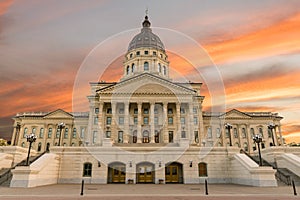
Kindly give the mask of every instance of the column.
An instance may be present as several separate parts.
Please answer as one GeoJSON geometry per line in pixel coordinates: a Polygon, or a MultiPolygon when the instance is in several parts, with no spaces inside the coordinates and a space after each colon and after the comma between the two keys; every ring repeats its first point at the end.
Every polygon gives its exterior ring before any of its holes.
{"type": "Polygon", "coordinates": [[[129,143],[130,134],[129,129],[129,116],[130,118],[129,113],[129,102],[125,102],[124,105],[125,103],[124,110],[124,143],[129,143]]]}
{"type": "Polygon", "coordinates": [[[163,125],[162,123],[163,127],[163,130],[161,134],[163,135],[163,141],[164,143],[168,143],[169,142],[168,129],[168,121],[167,110],[168,110],[167,108],[168,104],[167,102],[163,102],[163,125]]]}
{"type": "Polygon", "coordinates": [[[118,143],[118,135],[116,127],[117,122],[116,124],[116,120],[117,118],[116,114],[117,104],[116,102],[112,102],[111,105],[112,111],[112,115],[111,130],[111,137],[113,141],[113,143],[118,143]]]}
{"type": "Polygon", "coordinates": [[[178,141],[181,137],[181,129],[180,114],[180,103],[176,103],[176,116],[177,120],[176,118],[177,126],[177,133],[175,137],[178,141]]]}
{"type": "Polygon", "coordinates": [[[150,143],[155,143],[155,139],[154,136],[155,132],[154,128],[155,130],[154,119],[154,114],[155,102],[150,102],[150,124],[151,122],[150,127],[151,130],[150,135],[150,143]]]}
{"type": "Polygon", "coordinates": [[[102,144],[103,138],[106,138],[105,132],[104,119],[105,121],[103,114],[103,108],[104,102],[100,101],[99,103],[99,107],[98,120],[99,134],[100,144],[102,144]]]}
{"type": "Polygon", "coordinates": [[[137,143],[142,143],[142,135],[141,131],[142,117],[142,102],[139,102],[137,103],[138,107],[138,118],[137,133],[137,143]]]}
{"type": "MultiPolygon", "coordinates": [[[[186,135],[190,142],[190,144],[195,144],[194,128],[194,122],[193,109],[193,105],[194,104],[190,103],[188,105],[188,128],[187,132],[188,131],[186,135]]],[[[198,119],[197,119],[198,121],[200,120],[198,119]]],[[[198,134],[199,136],[199,133],[198,134]]]]}
{"type": "MultiPolygon", "coordinates": [[[[280,141],[281,144],[279,145],[283,146],[284,144],[284,143],[281,131],[281,125],[278,125],[278,129],[279,133],[280,141]]],[[[277,138],[276,139],[277,141],[277,138]]]]}

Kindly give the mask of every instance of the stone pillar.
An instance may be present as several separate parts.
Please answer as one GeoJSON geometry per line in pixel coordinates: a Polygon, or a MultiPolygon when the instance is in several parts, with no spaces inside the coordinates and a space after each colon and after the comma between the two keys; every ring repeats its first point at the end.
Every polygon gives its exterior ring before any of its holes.
{"type": "Polygon", "coordinates": [[[129,116],[130,118],[129,113],[129,102],[125,102],[124,111],[124,143],[129,143],[130,134],[129,129],[129,116]]]}
{"type": "MultiPolygon", "coordinates": [[[[279,145],[283,146],[284,144],[284,143],[281,130],[281,125],[278,125],[278,129],[279,133],[280,141],[281,144],[279,145]]],[[[277,138],[276,139],[277,141],[277,138]]]]}
{"type": "Polygon", "coordinates": [[[155,143],[155,141],[153,140],[155,140],[154,136],[155,132],[154,128],[155,130],[154,118],[154,114],[155,102],[151,102],[150,105],[150,130],[151,128],[150,133],[150,143],[155,143]]]}
{"type": "Polygon", "coordinates": [[[181,129],[180,114],[180,103],[176,103],[176,116],[177,120],[176,118],[177,126],[177,133],[175,137],[177,141],[178,142],[181,137],[181,129]]]}
{"type": "Polygon", "coordinates": [[[111,137],[113,141],[113,143],[117,143],[118,141],[118,135],[116,127],[118,127],[115,125],[117,125],[116,121],[117,117],[117,113],[116,108],[117,110],[117,104],[116,102],[112,102],[111,104],[112,112],[111,130],[111,137]]]}
{"type": "Polygon", "coordinates": [[[100,100],[99,105],[98,121],[99,137],[100,135],[99,139],[100,137],[100,145],[102,142],[103,138],[105,138],[105,131],[104,124],[103,109],[103,104],[105,104],[101,101],[100,100]]]}
{"type": "Polygon", "coordinates": [[[142,119],[142,102],[139,102],[137,103],[138,107],[138,118],[137,133],[137,143],[142,143],[142,135],[141,131],[142,119]]]}
{"type": "Polygon", "coordinates": [[[168,143],[169,142],[168,129],[168,117],[167,113],[168,107],[167,109],[168,104],[167,102],[163,102],[163,133],[162,131],[163,137],[163,141],[164,143],[168,143]]]}

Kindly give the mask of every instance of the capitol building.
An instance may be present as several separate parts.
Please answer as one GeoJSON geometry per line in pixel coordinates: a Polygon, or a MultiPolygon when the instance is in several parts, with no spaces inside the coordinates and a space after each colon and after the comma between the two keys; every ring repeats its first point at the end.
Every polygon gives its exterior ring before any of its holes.
{"type": "MultiPolygon", "coordinates": [[[[234,109],[222,113],[204,112],[202,104],[205,98],[201,93],[202,83],[190,82],[174,82],[170,76],[170,64],[165,47],[159,36],[152,32],[150,21],[147,15],[142,23],[141,32],[134,36],[130,42],[123,63],[123,74],[119,82],[96,82],[90,83],[91,92],[87,99],[90,111],[78,113],[67,112],[60,109],[50,112],[18,113],[14,118],[14,129],[12,139],[12,144],[15,152],[25,156],[29,145],[25,136],[32,133],[37,137],[32,146],[32,155],[43,154],[29,166],[16,167],[12,172],[11,187],[32,187],[42,185],[62,183],[79,183],[83,180],[88,183],[100,184],[115,183],[133,184],[150,183],[157,184],[180,183],[187,184],[203,183],[205,179],[212,183],[231,183],[258,186],[277,186],[277,181],[275,177],[276,170],[271,167],[261,167],[246,155],[258,155],[257,145],[252,138],[258,133],[262,138],[260,145],[264,160],[275,161],[274,148],[282,153],[283,143],[280,120],[284,119],[276,113],[268,112],[244,112],[234,109]]],[[[15,162],[12,158],[11,165],[15,162]]]]}

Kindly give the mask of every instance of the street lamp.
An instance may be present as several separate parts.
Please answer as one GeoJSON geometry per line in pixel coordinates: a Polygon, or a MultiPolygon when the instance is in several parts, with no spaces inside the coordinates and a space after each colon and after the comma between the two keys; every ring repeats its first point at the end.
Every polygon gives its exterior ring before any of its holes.
{"type": "Polygon", "coordinates": [[[26,135],[27,142],[29,142],[29,146],[27,158],[26,162],[26,166],[29,166],[29,160],[31,147],[33,142],[35,142],[37,138],[35,135],[36,134],[30,133],[32,134],[26,135]]]}
{"type": "Polygon", "coordinates": [[[255,134],[254,138],[253,136],[253,140],[256,144],[257,143],[259,155],[259,166],[262,166],[262,161],[260,149],[260,144],[262,141],[262,135],[260,134],[255,134]]]}
{"type": "Polygon", "coordinates": [[[58,124],[59,132],[59,139],[58,146],[60,146],[61,140],[61,136],[62,130],[65,126],[66,125],[62,122],[58,124]]]}
{"type": "Polygon", "coordinates": [[[230,123],[226,123],[225,126],[225,127],[228,131],[229,137],[230,146],[232,146],[231,134],[230,129],[232,129],[232,125],[230,123]]]}
{"type": "Polygon", "coordinates": [[[273,133],[273,128],[275,131],[275,127],[274,123],[270,122],[268,126],[269,131],[271,132],[272,142],[273,140],[273,146],[277,146],[275,144],[274,134],[273,133]]]}

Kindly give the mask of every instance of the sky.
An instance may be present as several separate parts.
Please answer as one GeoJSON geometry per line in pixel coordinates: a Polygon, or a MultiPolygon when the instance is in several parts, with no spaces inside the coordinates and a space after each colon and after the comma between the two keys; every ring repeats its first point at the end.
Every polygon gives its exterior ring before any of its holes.
{"type": "MultiPolygon", "coordinates": [[[[131,0],[127,1],[117,0],[106,1],[102,0],[0,0],[0,136],[10,140],[13,122],[11,118],[18,112],[38,111],[52,111],[59,108],[69,111],[73,111],[73,91],[76,79],[87,56],[100,44],[106,41],[111,41],[117,34],[127,33],[126,38],[118,37],[122,42],[116,41],[112,48],[107,48],[108,53],[114,55],[118,49],[118,56],[104,67],[102,66],[103,73],[100,77],[90,81],[104,80],[109,81],[118,81],[122,74],[122,62],[131,38],[139,32],[147,7],[150,20],[155,31],[155,27],[175,31],[188,37],[199,44],[211,59],[220,74],[225,91],[226,105],[227,111],[234,108],[244,111],[259,111],[274,112],[284,117],[282,121],[282,132],[287,142],[300,142],[300,126],[299,122],[300,106],[300,0],[220,0],[216,1],[204,0],[167,0],[163,1],[147,0],[131,0]]],[[[184,56],[174,53],[174,46],[166,41],[168,37],[162,36],[169,58],[171,67],[176,73],[188,78],[193,78],[192,73],[196,68],[200,74],[212,70],[212,65],[203,63],[195,66],[184,56]]],[[[180,45],[187,56],[193,57],[201,63],[201,57],[197,58],[195,46],[188,43],[180,45]]],[[[210,94],[204,81],[203,93],[207,98],[204,103],[204,110],[210,110],[210,94]]],[[[88,100],[81,100],[81,111],[87,111],[88,100]]]]}

